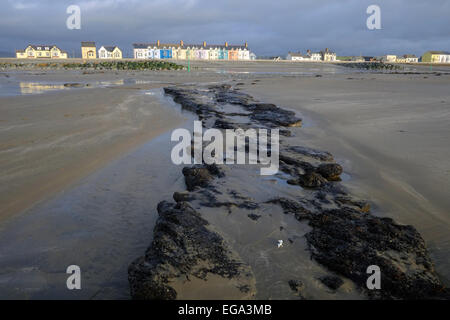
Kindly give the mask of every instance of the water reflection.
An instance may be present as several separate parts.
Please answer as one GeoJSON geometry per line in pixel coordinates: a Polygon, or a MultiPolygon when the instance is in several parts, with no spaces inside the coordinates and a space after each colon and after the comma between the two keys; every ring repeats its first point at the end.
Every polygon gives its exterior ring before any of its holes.
{"type": "Polygon", "coordinates": [[[20,93],[23,94],[38,94],[43,93],[48,91],[59,90],[68,89],[62,84],[47,84],[35,82],[21,82],[19,83],[20,89],[20,93]]]}

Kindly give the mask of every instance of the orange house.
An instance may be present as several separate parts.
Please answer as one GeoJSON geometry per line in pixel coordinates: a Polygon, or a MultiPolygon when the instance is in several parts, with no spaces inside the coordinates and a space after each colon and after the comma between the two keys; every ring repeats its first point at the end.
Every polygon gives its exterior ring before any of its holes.
{"type": "Polygon", "coordinates": [[[236,48],[229,48],[228,55],[228,59],[231,60],[238,60],[238,49],[236,48]]]}

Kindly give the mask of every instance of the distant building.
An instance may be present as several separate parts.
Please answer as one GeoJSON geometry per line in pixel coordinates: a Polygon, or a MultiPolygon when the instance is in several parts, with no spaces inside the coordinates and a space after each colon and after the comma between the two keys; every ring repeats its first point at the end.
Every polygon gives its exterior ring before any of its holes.
{"type": "Polygon", "coordinates": [[[289,52],[287,56],[286,55],[286,60],[295,61],[311,61],[311,60],[310,56],[304,55],[302,53],[298,52],[289,52]]]}
{"type": "Polygon", "coordinates": [[[406,60],[406,63],[418,63],[419,61],[419,59],[416,55],[412,54],[406,54],[402,57],[406,60]]]}
{"type": "Polygon", "coordinates": [[[429,51],[425,53],[424,53],[421,59],[422,62],[435,63],[450,63],[450,52],[440,51],[429,51]]]}
{"type": "Polygon", "coordinates": [[[325,62],[333,62],[337,60],[336,57],[336,53],[332,52],[327,48],[323,51],[320,52],[321,56],[321,60],[325,62]]]}
{"type": "Polygon", "coordinates": [[[82,58],[85,59],[95,59],[97,58],[96,47],[95,42],[81,42],[81,48],[82,58]]]}
{"type": "Polygon", "coordinates": [[[229,45],[226,41],[224,45],[208,45],[205,41],[201,44],[186,44],[182,41],[179,43],[161,43],[158,39],[155,43],[139,43],[133,44],[133,55],[135,59],[169,59],[188,60],[231,60],[235,61],[240,60],[250,60],[250,52],[247,43],[243,45],[229,45]]]}
{"type": "Polygon", "coordinates": [[[364,57],[360,56],[353,56],[352,58],[351,56],[351,61],[354,62],[365,62],[365,61],[364,57]]]}
{"type": "Polygon", "coordinates": [[[148,45],[146,44],[133,44],[134,50],[133,48],[134,59],[148,59],[148,45]]]}
{"type": "Polygon", "coordinates": [[[122,59],[122,51],[116,46],[102,46],[98,51],[98,55],[99,59],[122,59]]]}
{"type": "Polygon", "coordinates": [[[377,58],[372,56],[364,56],[361,58],[363,58],[365,62],[372,62],[377,61],[377,58]]]}
{"type": "Polygon", "coordinates": [[[28,45],[25,50],[16,50],[16,58],[23,59],[68,59],[68,53],[62,50],[55,45],[28,45]]]}
{"type": "Polygon", "coordinates": [[[400,57],[397,57],[396,62],[399,63],[417,63],[419,59],[414,55],[410,54],[406,54],[400,57]]]}
{"type": "Polygon", "coordinates": [[[252,52],[250,52],[249,55],[249,59],[252,60],[256,60],[257,58],[256,54],[252,52]]]}
{"type": "Polygon", "coordinates": [[[397,58],[397,56],[395,55],[391,55],[387,54],[389,55],[385,55],[382,57],[382,61],[385,62],[393,63],[396,62],[397,58]]]}
{"type": "Polygon", "coordinates": [[[322,57],[321,53],[319,52],[315,52],[309,53],[310,56],[312,61],[321,61],[322,57]]]}

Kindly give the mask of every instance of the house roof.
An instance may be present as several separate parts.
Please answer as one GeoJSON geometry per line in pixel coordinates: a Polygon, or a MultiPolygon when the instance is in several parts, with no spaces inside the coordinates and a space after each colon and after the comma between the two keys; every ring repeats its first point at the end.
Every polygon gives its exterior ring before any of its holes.
{"type": "Polygon", "coordinates": [[[171,47],[187,49],[188,48],[196,48],[201,49],[199,48],[208,49],[216,49],[214,48],[233,50],[237,50],[241,49],[242,50],[247,49],[245,45],[227,45],[229,46],[221,45],[213,45],[215,44],[205,46],[202,44],[183,44],[181,47],[181,44],[169,43],[161,43],[160,42],[159,47],[157,43],[136,43],[132,45],[136,49],[144,49],[149,47],[164,48],[173,48],[171,47]]]}
{"type": "Polygon", "coordinates": [[[406,54],[402,57],[407,58],[417,58],[416,55],[412,54],[406,54]]]}
{"type": "Polygon", "coordinates": [[[30,45],[26,47],[31,47],[35,50],[40,50],[49,51],[54,47],[58,48],[59,49],[56,45],[30,45]]]}
{"type": "Polygon", "coordinates": [[[444,51],[429,51],[425,53],[436,54],[450,54],[450,52],[444,51]]]}
{"type": "Polygon", "coordinates": [[[81,46],[84,47],[94,47],[96,46],[95,43],[96,42],[81,42],[81,46]]]}
{"type": "Polygon", "coordinates": [[[116,46],[102,46],[105,50],[109,52],[113,52],[116,48],[120,50],[121,49],[116,46]]]}
{"type": "Polygon", "coordinates": [[[137,49],[141,48],[139,49],[144,49],[148,48],[149,44],[143,43],[135,43],[134,42],[133,47],[137,49]]]}
{"type": "Polygon", "coordinates": [[[293,57],[306,57],[308,56],[301,54],[303,53],[297,52],[288,52],[288,56],[289,55],[293,57]]]}

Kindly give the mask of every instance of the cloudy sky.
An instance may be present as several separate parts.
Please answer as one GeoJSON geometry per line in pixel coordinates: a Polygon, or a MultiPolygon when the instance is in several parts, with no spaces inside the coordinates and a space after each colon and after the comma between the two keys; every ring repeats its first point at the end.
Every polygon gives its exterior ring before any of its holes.
{"type": "Polygon", "coordinates": [[[202,42],[222,44],[226,41],[233,44],[241,44],[248,40],[250,49],[258,55],[284,55],[289,51],[319,50],[328,47],[336,51],[338,55],[372,55],[413,53],[419,56],[429,49],[450,51],[450,0],[270,0],[96,0],[37,0],[0,0],[0,54],[13,54],[15,49],[22,49],[28,44],[56,44],[71,54],[80,55],[80,41],[96,41],[98,45],[119,45],[126,55],[131,55],[131,44],[137,42],[153,42],[159,39],[163,42],[202,42]],[[381,30],[368,30],[366,26],[366,8],[374,3],[381,7],[381,30]],[[66,26],[67,15],[66,10],[71,3],[81,7],[81,30],[69,30],[66,26]]]}

